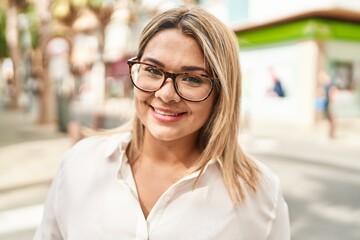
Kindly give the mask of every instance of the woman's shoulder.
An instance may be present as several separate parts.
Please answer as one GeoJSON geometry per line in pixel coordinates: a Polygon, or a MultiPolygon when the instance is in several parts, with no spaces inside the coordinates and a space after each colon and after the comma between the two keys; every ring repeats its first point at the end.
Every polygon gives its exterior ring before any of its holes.
{"type": "Polygon", "coordinates": [[[257,166],[259,170],[263,180],[267,182],[272,185],[278,185],[279,183],[279,178],[270,167],[265,164],[261,161],[257,159],[253,159],[253,160],[257,166]]]}
{"type": "Polygon", "coordinates": [[[84,161],[88,161],[94,158],[98,159],[104,157],[108,157],[120,147],[118,146],[126,145],[130,140],[131,135],[128,131],[124,133],[121,133],[105,135],[96,135],[84,138],[78,142],[73,146],[65,153],[63,157],[63,161],[76,161],[80,162],[84,161]]]}
{"type": "Polygon", "coordinates": [[[278,200],[279,196],[282,195],[281,190],[281,183],[279,177],[268,166],[262,162],[256,159],[253,159],[259,170],[260,176],[260,182],[258,188],[257,187],[256,197],[258,200],[265,201],[271,204],[271,205],[275,204],[278,200]]]}
{"type": "Polygon", "coordinates": [[[73,149],[80,149],[85,147],[86,148],[90,146],[94,147],[98,146],[99,147],[104,147],[108,145],[117,144],[119,144],[123,142],[127,142],[130,140],[130,136],[131,136],[130,132],[121,132],[123,133],[109,134],[103,134],[95,135],[84,138],[78,142],[73,146],[73,149]]]}
{"type": "Polygon", "coordinates": [[[246,214],[248,217],[248,221],[247,226],[258,226],[258,233],[262,236],[257,238],[265,239],[289,239],[289,229],[288,208],[283,196],[279,177],[267,166],[259,160],[253,159],[254,162],[259,170],[260,175],[260,183],[255,193],[251,191],[245,201],[245,206],[238,208],[239,213],[237,218],[242,219],[246,214]]]}

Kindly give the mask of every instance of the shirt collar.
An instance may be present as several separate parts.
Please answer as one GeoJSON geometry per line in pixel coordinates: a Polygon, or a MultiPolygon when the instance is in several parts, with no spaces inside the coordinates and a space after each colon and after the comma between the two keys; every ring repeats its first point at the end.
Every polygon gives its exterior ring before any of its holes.
{"type": "Polygon", "coordinates": [[[109,158],[111,156],[119,149],[123,150],[124,149],[126,148],[131,139],[131,134],[130,132],[126,132],[126,133],[115,134],[111,136],[110,137],[106,145],[104,155],[105,158],[109,158]]]}
{"type": "MultiPolygon", "coordinates": [[[[201,174],[203,175],[201,176],[205,175],[209,167],[213,166],[218,165],[220,169],[222,168],[222,164],[221,164],[220,160],[216,159],[210,159],[205,165],[204,169],[201,174]]],[[[183,181],[191,179],[198,177],[201,171],[202,170],[197,170],[181,178],[180,181],[183,181]]]]}
{"type": "MultiPolygon", "coordinates": [[[[104,157],[107,158],[111,157],[115,152],[121,150],[119,151],[125,150],[131,139],[131,133],[129,132],[125,132],[127,133],[122,133],[111,135],[107,143],[105,150],[104,157]]],[[[222,164],[220,160],[218,159],[210,159],[206,164],[204,169],[202,173],[203,174],[206,172],[209,167],[216,164],[222,169],[222,164]]],[[[199,176],[200,170],[198,170],[182,178],[184,179],[182,180],[189,179],[199,176]]],[[[121,161],[119,167],[121,166],[122,160],[121,161]]]]}

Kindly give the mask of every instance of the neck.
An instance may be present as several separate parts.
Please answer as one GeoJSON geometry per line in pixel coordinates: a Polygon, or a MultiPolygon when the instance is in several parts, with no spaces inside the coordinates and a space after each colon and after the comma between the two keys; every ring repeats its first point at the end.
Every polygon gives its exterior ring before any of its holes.
{"type": "Polygon", "coordinates": [[[197,145],[197,139],[196,135],[183,138],[172,141],[162,141],[153,137],[149,132],[145,130],[143,146],[141,159],[145,160],[150,161],[154,164],[166,166],[182,166],[186,168],[190,168],[198,159],[200,155],[200,151],[197,145]]]}

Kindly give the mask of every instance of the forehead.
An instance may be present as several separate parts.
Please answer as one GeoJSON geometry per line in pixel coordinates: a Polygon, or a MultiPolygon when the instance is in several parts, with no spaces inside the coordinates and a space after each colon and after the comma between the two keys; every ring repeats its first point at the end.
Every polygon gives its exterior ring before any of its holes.
{"type": "Polygon", "coordinates": [[[142,58],[153,58],[163,63],[168,67],[174,67],[177,65],[191,65],[195,65],[203,67],[205,66],[205,61],[203,52],[200,46],[195,39],[191,36],[183,33],[178,29],[167,29],[159,32],[154,35],[149,41],[144,50],[142,58]]]}

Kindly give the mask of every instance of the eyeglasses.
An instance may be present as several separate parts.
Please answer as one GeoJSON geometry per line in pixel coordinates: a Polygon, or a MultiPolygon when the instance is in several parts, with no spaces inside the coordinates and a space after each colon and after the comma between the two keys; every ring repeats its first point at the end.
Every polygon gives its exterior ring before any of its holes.
{"type": "Polygon", "coordinates": [[[164,85],[166,80],[169,78],[173,80],[175,92],[183,99],[189,101],[194,102],[198,102],[206,100],[210,95],[212,91],[214,84],[214,80],[212,80],[205,75],[201,75],[185,73],[173,73],[167,72],[162,69],[147,63],[136,61],[136,57],[128,60],[129,69],[131,81],[136,88],[145,92],[154,92],[160,89],[164,85]]]}

